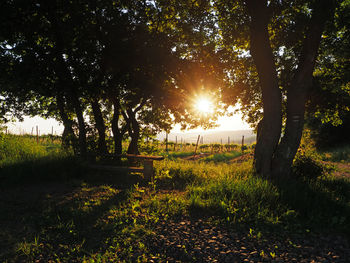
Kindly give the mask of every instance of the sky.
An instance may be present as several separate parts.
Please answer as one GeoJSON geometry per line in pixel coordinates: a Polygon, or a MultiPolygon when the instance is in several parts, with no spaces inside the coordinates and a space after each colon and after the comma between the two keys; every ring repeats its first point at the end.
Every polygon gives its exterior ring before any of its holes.
{"type": "MultiPolygon", "coordinates": [[[[61,135],[63,131],[63,125],[59,123],[53,119],[45,119],[38,117],[31,118],[29,117],[24,117],[24,122],[19,122],[11,123],[7,124],[8,129],[11,133],[20,134],[31,134],[33,128],[33,134],[36,134],[36,127],[37,125],[41,135],[46,134],[51,134],[53,128],[54,134],[61,135]]],[[[249,125],[241,119],[242,115],[240,114],[235,114],[229,117],[223,116],[218,118],[218,122],[219,126],[217,128],[205,131],[207,132],[214,131],[237,130],[241,130],[250,129],[249,125]]],[[[171,132],[180,132],[180,126],[176,125],[171,132]]],[[[197,129],[190,130],[187,132],[201,132],[204,130],[198,127],[197,129]]]]}

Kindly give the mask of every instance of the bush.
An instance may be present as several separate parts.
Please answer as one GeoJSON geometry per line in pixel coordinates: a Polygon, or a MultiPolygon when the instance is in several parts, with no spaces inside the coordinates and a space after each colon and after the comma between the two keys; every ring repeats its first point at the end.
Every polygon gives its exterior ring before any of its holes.
{"type": "Polygon", "coordinates": [[[310,157],[303,155],[301,155],[296,157],[293,164],[292,171],[295,176],[299,178],[310,179],[315,179],[323,175],[323,169],[321,165],[315,161],[310,157]]]}
{"type": "Polygon", "coordinates": [[[314,158],[306,154],[301,150],[299,150],[294,160],[292,168],[292,172],[295,177],[304,179],[309,180],[313,180],[317,178],[328,174],[335,169],[334,168],[333,166],[325,165],[318,161],[314,158]]]}

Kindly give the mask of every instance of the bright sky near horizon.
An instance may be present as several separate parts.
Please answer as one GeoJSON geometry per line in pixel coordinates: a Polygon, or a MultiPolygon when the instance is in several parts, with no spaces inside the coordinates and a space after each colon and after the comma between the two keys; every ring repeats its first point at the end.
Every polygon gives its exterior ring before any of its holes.
{"type": "MultiPolygon", "coordinates": [[[[11,123],[7,124],[8,128],[11,133],[20,134],[31,134],[33,128],[34,135],[36,132],[36,125],[40,131],[40,134],[51,134],[53,128],[54,134],[60,135],[63,131],[63,125],[53,119],[45,119],[38,117],[31,118],[29,117],[24,117],[24,122],[19,122],[11,123]]],[[[249,125],[246,122],[242,121],[242,114],[235,114],[229,117],[227,116],[223,116],[218,118],[218,122],[219,126],[217,128],[210,130],[205,131],[213,131],[236,130],[241,130],[250,129],[249,125]]],[[[180,130],[180,126],[176,125],[171,132],[183,132],[180,130]]],[[[189,132],[200,132],[204,130],[200,128],[192,130],[187,131],[189,132]]]]}

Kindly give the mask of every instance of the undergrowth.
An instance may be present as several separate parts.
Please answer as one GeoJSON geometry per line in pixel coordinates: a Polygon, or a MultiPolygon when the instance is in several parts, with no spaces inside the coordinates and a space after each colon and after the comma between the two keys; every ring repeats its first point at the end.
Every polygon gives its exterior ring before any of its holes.
{"type": "MultiPolygon", "coordinates": [[[[222,163],[218,165],[213,162],[209,163],[184,161],[165,161],[157,166],[156,187],[163,189],[185,189],[188,202],[188,211],[192,213],[215,216],[221,218],[222,222],[233,224],[272,226],[292,228],[297,226],[312,227],[319,229],[323,227],[340,229],[342,231],[348,231],[350,222],[350,196],[348,192],[350,188],[350,181],[346,179],[336,179],[330,176],[328,169],[325,174],[323,168],[318,168],[321,176],[306,176],[307,180],[303,177],[286,179],[278,181],[270,181],[255,176],[251,168],[251,163],[233,164],[229,165],[222,163]]],[[[316,168],[312,167],[311,172],[316,168]]]]}
{"type": "MultiPolygon", "coordinates": [[[[17,178],[19,187],[11,189],[5,187],[0,193],[1,206],[0,223],[3,227],[0,233],[0,261],[9,262],[113,262],[137,262],[162,261],[164,257],[148,245],[157,237],[155,226],[186,217],[204,218],[230,228],[239,229],[256,229],[260,232],[273,231],[292,233],[305,233],[305,231],[336,231],[350,234],[350,180],[331,177],[332,170],[319,169],[321,158],[308,148],[300,152],[294,167],[299,167],[304,174],[296,178],[273,181],[257,177],[252,170],[252,161],[227,164],[226,160],[235,155],[227,153],[222,157],[212,157],[211,161],[188,161],[177,158],[170,158],[155,163],[155,180],[147,185],[138,184],[132,179],[134,175],[129,175],[122,187],[121,180],[116,174],[110,175],[110,183],[106,184],[106,177],[98,173],[93,180],[88,176],[96,172],[79,170],[76,162],[68,155],[66,159],[59,155],[50,153],[39,145],[33,154],[27,154],[29,148],[23,147],[23,153],[3,158],[1,174],[7,173],[7,178],[17,178]],[[41,186],[20,187],[22,180],[33,180],[37,178],[41,186]],[[45,187],[45,179],[51,175],[59,179],[52,187],[45,187]],[[224,161],[214,161],[220,158],[224,161]],[[59,180],[63,178],[72,180],[59,180]]],[[[8,185],[6,181],[2,180],[3,185],[8,185]]]]}

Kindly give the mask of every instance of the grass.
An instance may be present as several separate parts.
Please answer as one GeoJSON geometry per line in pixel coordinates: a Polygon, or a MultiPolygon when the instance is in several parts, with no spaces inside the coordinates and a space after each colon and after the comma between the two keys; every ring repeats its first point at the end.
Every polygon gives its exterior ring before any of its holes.
{"type": "Polygon", "coordinates": [[[71,153],[63,151],[58,141],[53,141],[49,139],[41,140],[38,144],[35,137],[31,136],[6,135],[0,133],[0,180],[7,184],[9,183],[14,184],[25,182],[30,182],[44,180],[50,180],[54,179],[61,180],[69,177],[73,174],[80,174],[80,168],[76,159],[72,157],[71,153]]]}
{"type": "MultiPolygon", "coordinates": [[[[302,177],[293,180],[269,181],[255,176],[252,170],[252,162],[234,163],[227,163],[236,153],[215,154],[199,161],[188,161],[173,157],[155,163],[155,181],[147,185],[140,184],[138,175],[112,175],[83,169],[76,160],[67,155],[61,155],[31,141],[34,153],[28,154],[30,142],[22,149],[24,153],[17,153],[2,159],[1,174],[2,189],[0,193],[0,223],[2,227],[0,234],[0,262],[30,262],[38,260],[44,262],[135,262],[164,261],[164,256],[153,250],[149,245],[150,240],[158,237],[154,227],[161,222],[167,222],[185,217],[206,219],[210,222],[237,229],[253,229],[258,232],[276,231],[280,234],[298,233],[301,237],[307,231],[332,231],[350,234],[350,180],[345,178],[342,179],[326,175],[307,180],[302,177]],[[17,178],[12,182],[8,178],[17,178]]],[[[12,151],[19,151],[16,142],[5,142],[6,147],[12,151]]]]}
{"type": "Polygon", "coordinates": [[[182,158],[187,157],[194,155],[194,151],[190,151],[186,152],[171,152],[163,155],[167,156],[168,159],[173,160],[178,158],[182,158]]]}
{"type": "Polygon", "coordinates": [[[202,161],[207,162],[213,162],[217,163],[222,162],[227,162],[241,155],[242,154],[241,152],[233,151],[232,152],[222,153],[216,153],[211,155],[207,157],[202,159],[202,161]]]}
{"type": "Polygon", "coordinates": [[[339,162],[350,162],[350,145],[342,145],[344,146],[339,146],[335,148],[322,151],[321,153],[322,159],[326,161],[339,162]]]}
{"type": "Polygon", "coordinates": [[[318,230],[324,227],[337,228],[341,231],[349,231],[350,221],[350,197],[349,193],[350,183],[349,179],[339,179],[329,176],[320,177],[313,180],[296,179],[282,180],[278,182],[273,182],[254,176],[250,163],[236,164],[227,164],[203,163],[184,161],[169,161],[158,165],[157,170],[156,183],[158,187],[170,189],[185,189],[189,212],[214,215],[224,222],[231,224],[258,225],[271,227],[272,226],[288,228],[292,229],[301,225],[307,228],[313,227],[318,230]]]}

